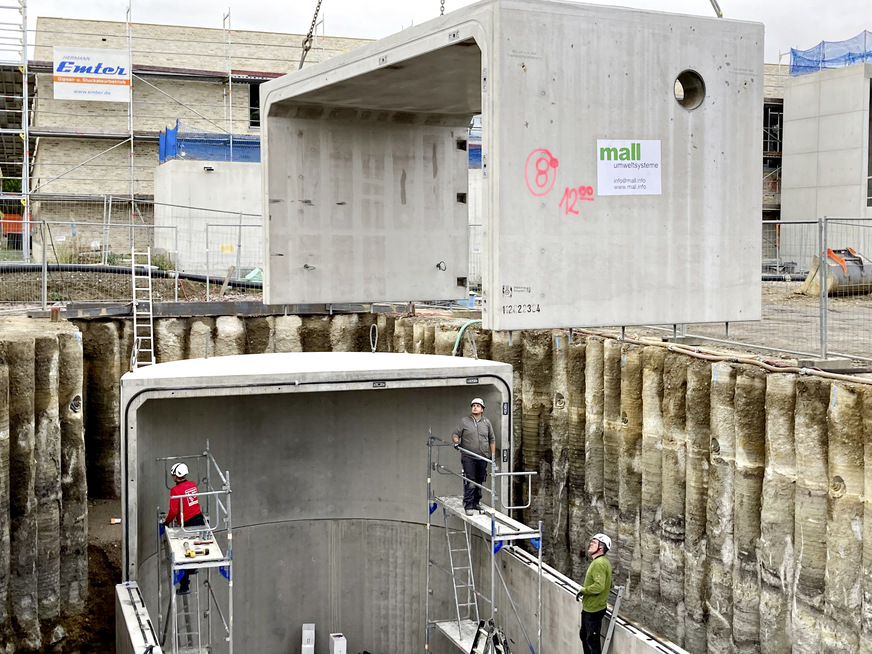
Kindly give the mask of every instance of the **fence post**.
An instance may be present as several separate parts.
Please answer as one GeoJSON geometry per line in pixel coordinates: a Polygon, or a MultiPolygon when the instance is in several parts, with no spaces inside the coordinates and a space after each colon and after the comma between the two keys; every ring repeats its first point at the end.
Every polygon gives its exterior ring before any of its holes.
{"type": "Polygon", "coordinates": [[[47,308],[47,255],[46,236],[47,234],[46,223],[43,219],[41,222],[40,220],[42,237],[42,265],[41,278],[42,288],[41,292],[42,308],[44,312],[47,308]]]}
{"type": "Polygon", "coordinates": [[[818,273],[820,294],[819,292],[820,350],[820,355],[821,359],[827,359],[828,299],[828,290],[827,286],[828,270],[827,237],[827,217],[825,216],[819,219],[819,268],[818,273]]]}
{"type": "MultiPolygon", "coordinates": [[[[238,233],[237,242],[236,270],[235,274],[238,281],[240,278],[241,256],[242,238],[242,213],[240,210],[239,215],[238,233]]],[[[232,133],[231,138],[232,140],[232,133]]]]}
{"type": "Polygon", "coordinates": [[[179,270],[178,238],[178,226],[173,226],[174,242],[174,252],[173,267],[175,271],[174,297],[174,301],[178,303],[178,292],[180,283],[179,270]]]}

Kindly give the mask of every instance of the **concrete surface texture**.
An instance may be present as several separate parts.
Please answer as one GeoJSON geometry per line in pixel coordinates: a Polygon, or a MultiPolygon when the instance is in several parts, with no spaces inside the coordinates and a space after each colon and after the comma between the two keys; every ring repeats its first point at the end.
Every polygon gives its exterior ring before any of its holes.
{"type": "MultiPolygon", "coordinates": [[[[828,70],[791,78],[784,84],[784,123],[782,193],[782,219],[787,220],[817,220],[822,217],[870,217],[868,185],[870,141],[870,79],[872,75],[872,64],[859,64],[835,70],[828,70]]],[[[865,254],[864,250],[872,250],[872,244],[867,235],[861,243],[845,243],[865,254]]]]}
{"type": "Polygon", "coordinates": [[[87,559],[87,507],[82,409],[82,337],[71,323],[46,323],[36,330],[27,319],[5,318],[0,319],[0,639],[6,651],[42,651],[61,642],[67,633],[62,625],[83,613],[88,592],[87,559]]]}
{"type": "Polygon", "coordinates": [[[267,248],[265,297],[272,303],[394,300],[413,297],[415,285],[426,279],[442,300],[457,296],[451,282],[460,275],[460,254],[445,254],[452,228],[458,228],[457,193],[466,193],[466,167],[455,169],[448,154],[472,114],[482,113],[483,321],[492,330],[759,319],[759,287],[760,129],[763,94],[763,25],[547,0],[486,0],[330,60],[312,69],[266,83],[262,90],[267,248]],[[391,235],[400,233],[407,245],[391,248],[391,235]],[[448,273],[439,277],[433,263],[445,260],[448,273]],[[383,224],[372,217],[374,206],[385,216],[383,224]],[[407,249],[418,256],[409,266],[407,249]]]}
{"type": "Polygon", "coordinates": [[[177,270],[198,274],[225,275],[230,266],[238,267],[242,275],[261,264],[263,257],[261,214],[261,173],[259,164],[173,160],[156,167],[154,172],[155,196],[155,231],[154,246],[172,254],[177,270]]]}

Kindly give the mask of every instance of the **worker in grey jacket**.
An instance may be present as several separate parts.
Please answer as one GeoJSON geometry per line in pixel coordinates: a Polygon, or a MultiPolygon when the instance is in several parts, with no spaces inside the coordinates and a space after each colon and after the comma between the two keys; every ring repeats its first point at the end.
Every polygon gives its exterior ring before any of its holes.
{"type": "MultiPolygon", "coordinates": [[[[482,485],[486,482],[488,459],[493,460],[495,453],[495,437],[493,427],[489,419],[483,416],[485,404],[482,398],[474,398],[471,402],[471,414],[462,418],[460,426],[453,432],[453,442],[464,449],[484,457],[486,460],[473,457],[465,453],[462,454],[461,461],[464,478],[482,485]]],[[[464,480],[464,507],[466,515],[473,515],[473,510],[480,510],[481,488],[464,480]]]]}

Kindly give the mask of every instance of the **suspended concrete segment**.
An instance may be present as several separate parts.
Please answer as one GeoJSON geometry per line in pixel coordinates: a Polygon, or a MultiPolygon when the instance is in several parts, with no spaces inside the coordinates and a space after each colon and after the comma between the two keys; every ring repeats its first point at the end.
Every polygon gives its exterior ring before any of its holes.
{"type": "Polygon", "coordinates": [[[483,324],[489,329],[512,329],[749,320],[760,319],[759,266],[760,149],[763,87],[763,25],[744,22],[543,0],[487,0],[263,85],[266,270],[265,297],[270,303],[318,303],[461,298],[467,275],[467,124],[474,114],[482,115],[483,324]]]}

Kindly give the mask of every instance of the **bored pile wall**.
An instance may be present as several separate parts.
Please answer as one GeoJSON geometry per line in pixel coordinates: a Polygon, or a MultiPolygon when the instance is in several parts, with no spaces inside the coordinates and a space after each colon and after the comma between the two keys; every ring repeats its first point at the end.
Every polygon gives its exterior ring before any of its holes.
{"type": "MultiPolygon", "coordinates": [[[[656,346],[625,343],[596,336],[575,337],[573,344],[550,332],[482,333],[474,327],[478,356],[512,364],[515,369],[513,419],[514,467],[539,472],[525,522],[545,521],[545,560],[577,580],[588,565],[580,556],[592,534],[603,530],[612,537],[615,580],[627,586],[623,612],[693,652],[872,652],[872,620],[872,515],[866,497],[872,497],[872,464],[865,470],[872,434],[872,388],[866,385],[788,373],[768,373],[754,365],[705,360],[656,346]]],[[[451,354],[462,321],[433,317],[362,314],[358,315],[159,319],[155,328],[159,362],[192,357],[279,351],[349,351],[370,349],[370,326],[378,325],[377,350],[451,354]]],[[[82,322],[89,491],[103,497],[118,495],[118,381],[127,364],[130,328],[124,321],[82,322]]],[[[17,595],[4,580],[4,535],[0,526],[0,629],[29,624],[17,595]]],[[[7,393],[13,415],[11,434],[30,433],[26,416],[37,416],[38,392],[32,405],[7,393]]],[[[12,534],[30,528],[32,512],[24,501],[26,520],[12,521],[12,534]]],[[[3,411],[0,403],[0,471],[4,470],[3,411]]],[[[14,356],[16,361],[37,357],[35,343],[14,356]]],[[[53,573],[47,573],[42,588],[53,588],[53,573]]],[[[52,615],[52,599],[46,599],[46,615],[52,615]]],[[[59,523],[64,540],[65,509],[59,523]]],[[[50,483],[43,494],[56,496],[50,483]]],[[[34,476],[48,473],[37,465],[34,476]]],[[[472,356],[468,342],[463,355],[472,356]]]]}
{"type": "Polygon", "coordinates": [[[0,335],[0,651],[46,651],[63,640],[67,621],[78,619],[83,613],[88,592],[87,541],[87,491],[85,481],[85,447],[82,414],[82,337],[70,324],[54,323],[42,330],[24,329],[2,320],[0,335]]]}

